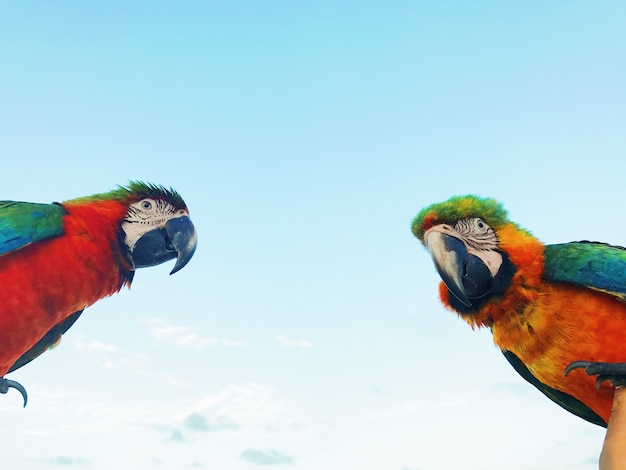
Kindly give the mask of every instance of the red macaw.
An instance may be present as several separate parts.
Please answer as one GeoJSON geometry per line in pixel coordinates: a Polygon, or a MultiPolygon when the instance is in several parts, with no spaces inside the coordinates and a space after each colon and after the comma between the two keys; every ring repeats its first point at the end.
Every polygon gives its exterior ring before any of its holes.
{"type": "Polygon", "coordinates": [[[27,395],[23,385],[3,377],[29,362],[60,341],[61,336],[77,319],[85,308],[99,300],[117,292],[124,286],[130,286],[136,268],[152,266],[177,258],[171,275],[186,265],[195,252],[197,237],[186,206],[179,194],[171,189],[140,182],[132,182],[126,187],[119,187],[113,191],[51,204],[5,201],[0,201],[0,325],[0,393],[5,393],[13,387],[22,393],[26,407],[27,395]]]}
{"type": "Polygon", "coordinates": [[[509,220],[503,207],[496,200],[471,196],[456,197],[424,208],[413,221],[412,230],[428,250],[442,279],[439,294],[443,305],[454,311],[472,327],[486,327],[491,329],[494,341],[514,368],[528,381],[560,406],[591,423],[606,427],[610,416],[614,386],[626,384],[626,342],[623,335],[626,330],[626,249],[601,243],[584,241],[546,246],[528,232],[509,220]]]}

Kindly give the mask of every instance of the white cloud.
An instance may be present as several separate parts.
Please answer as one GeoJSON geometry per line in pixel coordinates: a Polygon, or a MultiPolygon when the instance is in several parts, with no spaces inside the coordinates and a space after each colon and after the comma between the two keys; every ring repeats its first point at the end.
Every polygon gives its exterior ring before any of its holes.
{"type": "Polygon", "coordinates": [[[172,429],[171,432],[170,438],[168,440],[172,442],[185,442],[186,438],[185,437],[181,431],[177,429],[172,429]]]}
{"type": "MultiPolygon", "coordinates": [[[[162,421],[173,422],[177,420],[177,416],[182,412],[181,405],[157,400],[145,400],[141,402],[127,400],[121,395],[116,395],[119,399],[116,403],[100,395],[96,396],[84,390],[51,388],[40,387],[37,399],[28,405],[41,416],[54,416],[60,424],[55,424],[50,431],[54,436],[64,435],[115,434],[122,428],[143,425],[154,427],[156,416],[162,421]]],[[[28,435],[43,435],[42,429],[32,432],[27,432],[28,435]]],[[[172,431],[172,426],[168,426],[168,430],[172,431]]]]}
{"type": "Polygon", "coordinates": [[[101,341],[97,340],[86,340],[80,337],[74,340],[74,347],[79,351],[94,351],[113,352],[117,352],[121,349],[117,345],[107,344],[101,341]]]}
{"type": "Polygon", "coordinates": [[[457,398],[453,398],[441,400],[438,404],[438,407],[443,408],[452,408],[463,407],[469,405],[469,401],[465,398],[463,397],[459,397],[457,398]]]}
{"type": "Polygon", "coordinates": [[[244,340],[235,340],[227,338],[220,338],[204,336],[200,335],[195,328],[184,326],[173,325],[163,319],[153,318],[142,321],[148,328],[150,335],[156,339],[172,343],[179,347],[198,350],[202,350],[219,345],[234,347],[242,347],[248,343],[244,340]]]}
{"type": "Polygon", "coordinates": [[[158,422],[152,422],[148,425],[155,430],[169,435],[167,440],[171,442],[185,442],[189,433],[193,433],[196,440],[201,433],[257,435],[291,430],[290,424],[293,420],[286,418],[284,408],[274,396],[274,392],[268,387],[253,383],[249,383],[241,386],[227,388],[205,396],[192,405],[180,407],[172,414],[173,409],[168,411],[164,408],[163,413],[154,414],[161,417],[158,422]]]}
{"type": "Polygon", "coordinates": [[[122,348],[116,345],[108,344],[98,340],[86,338],[83,336],[78,336],[73,342],[73,346],[78,352],[86,354],[90,361],[102,367],[109,369],[118,369],[136,371],[144,370],[149,357],[143,353],[126,351],[122,348]]]}
{"type": "Polygon", "coordinates": [[[75,349],[84,356],[87,361],[94,365],[108,370],[123,371],[131,373],[135,375],[139,375],[180,387],[189,387],[188,382],[179,378],[173,374],[152,367],[152,358],[144,352],[125,349],[116,345],[108,344],[101,341],[78,336],[72,343],[75,349]]]}
{"type": "Polygon", "coordinates": [[[245,435],[288,435],[292,437],[309,435],[312,431],[311,425],[289,409],[272,388],[256,383],[247,383],[242,385],[229,387],[214,394],[206,396],[187,409],[185,413],[178,416],[175,426],[185,428],[189,424],[188,417],[193,413],[200,415],[206,419],[212,432],[245,435]]]}
{"type": "Polygon", "coordinates": [[[254,383],[249,383],[222,390],[215,394],[206,396],[195,405],[192,411],[203,415],[212,421],[226,418],[231,422],[236,423],[241,427],[265,427],[276,422],[283,411],[283,407],[274,396],[273,390],[269,387],[254,383]]]}
{"type": "MultiPolygon", "coordinates": [[[[384,418],[398,416],[407,415],[422,411],[425,407],[422,400],[414,400],[393,407],[385,411],[372,415],[373,418],[384,418]]],[[[450,408],[458,408],[467,406],[470,402],[464,397],[450,397],[441,399],[432,406],[429,406],[429,408],[445,409],[450,408]]]]}
{"type": "Polygon", "coordinates": [[[48,463],[52,465],[88,465],[90,462],[86,459],[70,457],[66,456],[60,456],[49,460],[48,463]]]}
{"type": "Polygon", "coordinates": [[[373,417],[380,418],[397,416],[411,414],[420,411],[423,407],[422,403],[417,401],[413,401],[392,408],[386,411],[373,415],[373,417]]]}
{"type": "Polygon", "coordinates": [[[239,456],[243,459],[251,463],[259,465],[270,465],[293,464],[293,458],[277,451],[271,449],[263,451],[252,449],[248,449],[239,456]]]}
{"type": "Polygon", "coordinates": [[[314,346],[310,341],[300,339],[298,340],[291,339],[288,335],[279,335],[276,339],[280,344],[289,347],[301,347],[306,348],[314,346]]]}
{"type": "Polygon", "coordinates": [[[210,421],[203,415],[196,412],[192,412],[183,420],[183,425],[188,429],[194,431],[214,432],[224,430],[235,430],[239,427],[227,418],[223,416],[218,416],[214,419],[210,421]]]}
{"type": "Polygon", "coordinates": [[[236,347],[242,347],[246,345],[248,341],[244,340],[233,340],[224,338],[220,340],[225,346],[236,347]]]}
{"type": "Polygon", "coordinates": [[[214,435],[222,436],[250,438],[287,436],[291,439],[300,436],[308,436],[312,429],[281,398],[273,388],[257,383],[245,383],[216,390],[212,393],[198,395],[193,400],[194,393],[185,393],[186,398],[179,400],[164,400],[156,398],[142,398],[138,401],[136,395],[124,396],[123,384],[110,395],[91,392],[70,387],[64,388],[42,386],[37,391],[37,399],[28,405],[43,421],[54,423],[47,428],[32,426],[25,430],[25,434],[34,438],[51,436],[57,437],[86,436],[96,434],[103,436],[114,436],[122,430],[136,432],[138,426],[156,433],[158,442],[197,442],[214,435]]]}

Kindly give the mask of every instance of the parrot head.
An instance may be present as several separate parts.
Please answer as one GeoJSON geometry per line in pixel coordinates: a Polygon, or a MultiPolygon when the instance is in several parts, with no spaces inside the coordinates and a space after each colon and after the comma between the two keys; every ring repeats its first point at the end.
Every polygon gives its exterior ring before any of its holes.
{"type": "Polygon", "coordinates": [[[506,211],[498,202],[492,199],[469,195],[453,197],[447,201],[430,205],[419,212],[412,224],[412,232],[424,245],[432,257],[435,266],[449,294],[444,302],[461,314],[471,314],[478,311],[493,298],[503,295],[510,285],[520,265],[519,248],[527,240],[537,240],[508,219],[506,211]]]}
{"type": "Polygon", "coordinates": [[[105,196],[112,195],[127,204],[127,211],[121,224],[119,236],[120,244],[125,248],[127,260],[133,269],[154,266],[170,260],[177,260],[170,274],[177,272],[187,264],[194,254],[197,244],[197,236],[194,226],[189,217],[189,212],[182,198],[175,190],[140,182],[132,182],[126,187],[121,187],[105,196]]]}

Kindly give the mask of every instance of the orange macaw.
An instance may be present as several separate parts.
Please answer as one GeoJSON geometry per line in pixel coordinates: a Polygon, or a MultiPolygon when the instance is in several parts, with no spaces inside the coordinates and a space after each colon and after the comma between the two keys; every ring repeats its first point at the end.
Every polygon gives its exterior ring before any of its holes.
{"type": "Polygon", "coordinates": [[[596,242],[585,241],[551,245],[545,245],[528,232],[509,220],[503,207],[496,200],[469,195],[453,197],[447,201],[431,205],[421,210],[412,223],[412,231],[428,250],[442,279],[438,293],[444,306],[455,312],[472,327],[485,327],[491,329],[494,341],[514,368],[529,382],[563,408],[592,423],[606,427],[610,416],[614,386],[626,384],[626,249],[596,242]]]}

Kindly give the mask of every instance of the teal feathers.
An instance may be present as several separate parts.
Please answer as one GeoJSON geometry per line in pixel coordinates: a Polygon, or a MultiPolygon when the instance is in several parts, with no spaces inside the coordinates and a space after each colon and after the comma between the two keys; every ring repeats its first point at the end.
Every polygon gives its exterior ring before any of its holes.
{"type": "Polygon", "coordinates": [[[62,218],[65,213],[64,208],[57,204],[43,204],[8,201],[0,201],[0,255],[8,253],[35,242],[63,234],[62,218]]]}
{"type": "Polygon", "coordinates": [[[545,263],[543,276],[545,280],[566,282],[597,290],[614,296],[626,302],[626,249],[598,242],[583,241],[545,246],[545,263]]]}

